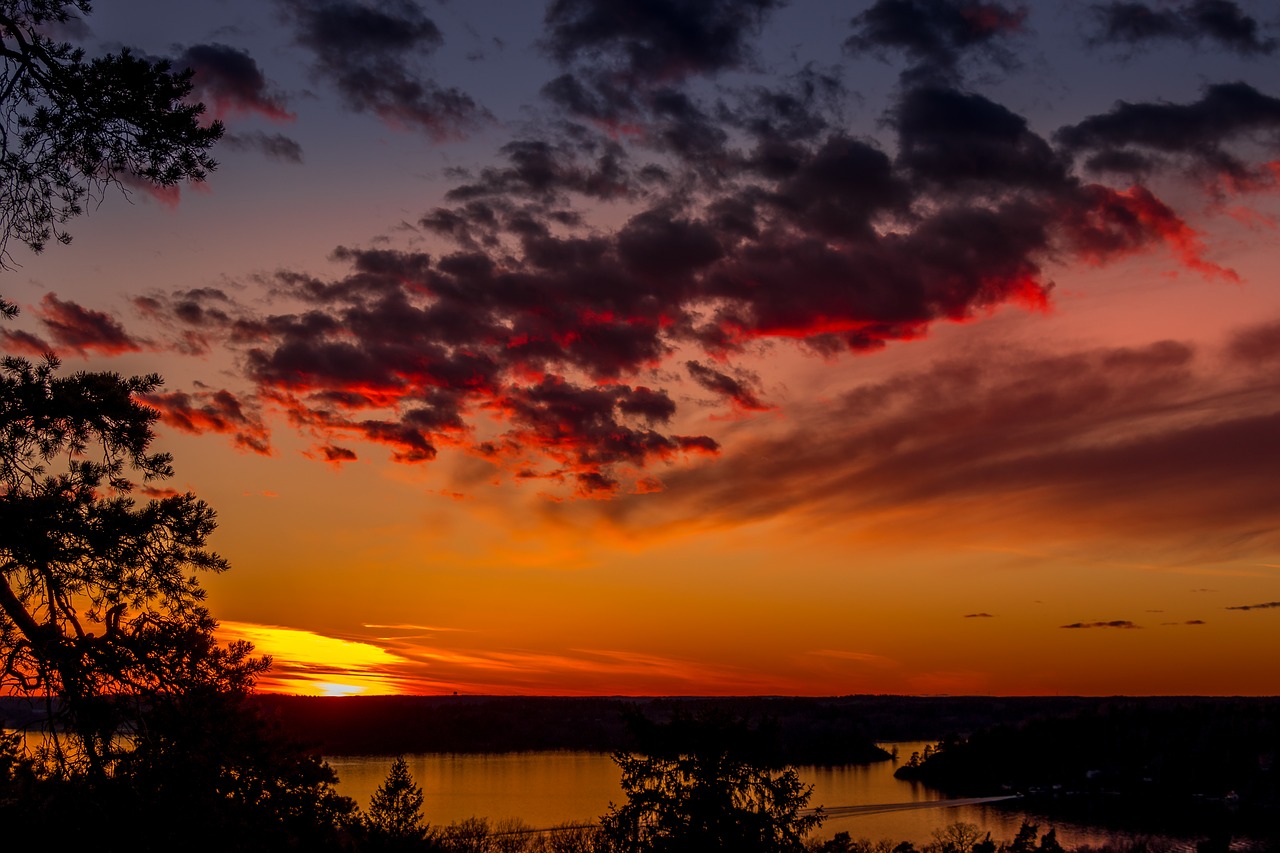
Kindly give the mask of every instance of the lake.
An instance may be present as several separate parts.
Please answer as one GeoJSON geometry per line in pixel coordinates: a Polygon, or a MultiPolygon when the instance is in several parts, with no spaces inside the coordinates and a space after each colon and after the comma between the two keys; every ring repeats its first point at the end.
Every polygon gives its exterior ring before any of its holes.
{"type": "MultiPolygon", "coordinates": [[[[487,817],[491,823],[516,818],[535,828],[547,828],[563,822],[590,823],[606,813],[610,802],[622,802],[618,769],[607,754],[579,752],[530,752],[501,754],[422,754],[405,756],[415,780],[425,791],[424,813],[429,823],[441,825],[471,817],[487,817]]],[[[825,807],[831,814],[818,833],[826,838],[842,830],[856,838],[908,840],[920,845],[931,840],[933,831],[958,820],[977,824],[997,839],[1012,839],[1026,814],[985,804],[954,804],[937,791],[892,777],[897,764],[887,761],[869,765],[797,768],[802,781],[814,786],[810,805],[825,807]]],[[[385,756],[333,756],[326,758],[340,776],[338,790],[366,807],[373,791],[383,782],[394,758],[385,756]]],[[[1099,844],[1122,837],[1113,832],[1052,821],[1064,845],[1099,844]]],[[[903,759],[926,745],[923,741],[882,745],[887,749],[896,746],[903,759]]],[[[1045,831],[1051,823],[1046,818],[1028,817],[1045,831]]]]}

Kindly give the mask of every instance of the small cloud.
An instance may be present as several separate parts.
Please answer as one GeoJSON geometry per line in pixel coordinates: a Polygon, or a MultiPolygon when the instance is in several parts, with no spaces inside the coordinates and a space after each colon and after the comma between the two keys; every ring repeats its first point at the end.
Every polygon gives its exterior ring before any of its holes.
{"type": "Polygon", "coordinates": [[[295,139],[280,133],[266,133],[259,130],[245,133],[226,133],[221,141],[224,145],[237,150],[255,150],[272,159],[284,162],[299,164],[303,163],[303,153],[301,145],[295,139]]]}
{"type": "Polygon", "coordinates": [[[59,299],[55,293],[46,293],[35,313],[51,340],[26,332],[4,330],[0,332],[8,344],[18,351],[38,356],[56,349],[73,352],[83,357],[96,354],[110,356],[141,351],[146,342],[131,336],[117,319],[103,312],[86,308],[73,301],[59,299]]]}
{"type": "Polygon", "coordinates": [[[38,357],[54,351],[55,347],[46,340],[27,331],[2,329],[0,335],[12,352],[38,357]]]}
{"type": "Polygon", "coordinates": [[[635,494],[652,494],[659,493],[665,490],[665,486],[660,479],[653,477],[644,477],[637,480],[633,492],[635,494]]]}
{"type": "Polygon", "coordinates": [[[1272,601],[1270,602],[1248,605],[1230,606],[1226,607],[1227,610],[1245,611],[1269,609],[1280,609],[1280,601],[1272,601]]]}
{"type": "MultiPolygon", "coordinates": [[[[325,462],[332,464],[336,467],[341,467],[342,463],[356,461],[358,457],[354,451],[345,447],[329,444],[325,444],[316,449],[325,462]]],[[[314,454],[308,454],[314,458],[314,454]]]]}
{"type": "Polygon", "coordinates": [[[707,390],[720,395],[730,400],[735,408],[741,412],[764,411],[771,410],[771,406],[761,401],[750,385],[759,380],[754,375],[743,371],[738,378],[690,359],[685,365],[692,379],[707,390]]]}
{"type": "Polygon", "coordinates": [[[809,652],[810,655],[841,660],[858,662],[882,667],[896,665],[895,661],[884,656],[870,653],[840,650],[823,649],[809,652]]]}
{"type": "Polygon", "coordinates": [[[1110,621],[1078,622],[1060,626],[1061,628],[1070,629],[1105,628],[1134,629],[1142,628],[1129,620],[1112,620],[1110,621]]]}
{"type": "Polygon", "coordinates": [[[424,632],[432,633],[445,632],[468,632],[472,629],[403,623],[390,624],[376,623],[362,623],[363,628],[387,630],[424,632]]]}
{"type": "MultiPolygon", "coordinates": [[[[132,198],[132,192],[140,192],[143,198],[152,201],[169,210],[175,210],[181,202],[181,187],[177,185],[164,185],[155,183],[131,172],[120,172],[115,176],[126,196],[132,198]]],[[[194,188],[200,184],[192,184],[194,188]]]]}
{"type": "Polygon", "coordinates": [[[152,499],[164,499],[178,496],[180,494],[177,490],[170,487],[158,487],[150,485],[145,485],[139,488],[141,493],[152,499]]]}
{"type": "Polygon", "coordinates": [[[1206,624],[1205,620],[1197,619],[1187,620],[1182,624],[1189,625],[1202,625],[1206,624]]]}
{"type": "Polygon", "coordinates": [[[994,618],[993,614],[988,613],[984,612],[965,614],[964,618],[968,619],[977,618],[994,618]]]}
{"type": "Polygon", "coordinates": [[[176,58],[174,65],[178,68],[190,68],[194,73],[192,81],[195,95],[212,107],[214,117],[221,118],[235,114],[258,114],[276,121],[291,121],[295,116],[286,107],[282,96],[272,91],[263,72],[251,55],[244,50],[217,43],[191,45],[176,58]]]}

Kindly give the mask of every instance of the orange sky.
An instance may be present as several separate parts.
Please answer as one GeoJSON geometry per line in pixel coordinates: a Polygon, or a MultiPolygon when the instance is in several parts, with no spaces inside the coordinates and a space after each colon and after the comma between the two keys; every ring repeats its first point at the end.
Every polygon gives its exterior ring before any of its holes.
{"type": "Polygon", "coordinates": [[[688,19],[684,41],[590,16],[608,4],[570,3],[582,19],[561,21],[535,4],[365,5],[421,39],[414,52],[325,30],[319,5],[217,3],[179,24],[149,0],[102,2],[79,39],[210,59],[196,70],[197,89],[229,127],[210,184],[162,202],[111,195],[73,225],[75,239],[5,272],[0,291],[24,310],[4,331],[5,353],[57,349],[67,368],[165,374],[159,445],[175,455],[175,488],[192,490],[220,513],[213,544],[234,569],[205,581],[225,639],[247,639],[276,662],[260,687],[289,693],[704,694],[1275,694],[1280,683],[1280,234],[1280,100],[1264,1],[1234,7],[1260,29],[1233,39],[1170,15],[1167,34],[1144,42],[1104,16],[1048,2],[994,4],[1019,13],[990,19],[914,17],[934,41],[910,41],[879,16],[886,4],[707,4],[713,19],[688,19]],[[417,96],[349,84],[368,65],[421,83],[417,96]]]}

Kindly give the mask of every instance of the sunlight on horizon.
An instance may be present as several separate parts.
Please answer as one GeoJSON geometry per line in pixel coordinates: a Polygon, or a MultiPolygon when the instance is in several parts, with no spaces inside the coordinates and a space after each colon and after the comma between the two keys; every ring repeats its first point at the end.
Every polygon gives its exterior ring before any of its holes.
{"type": "Polygon", "coordinates": [[[414,691],[413,687],[385,672],[386,668],[404,662],[401,658],[379,647],[364,643],[330,637],[299,629],[228,621],[220,624],[217,634],[221,641],[245,640],[253,644],[257,654],[272,657],[272,668],[259,679],[258,686],[261,691],[312,696],[393,695],[414,691]]]}

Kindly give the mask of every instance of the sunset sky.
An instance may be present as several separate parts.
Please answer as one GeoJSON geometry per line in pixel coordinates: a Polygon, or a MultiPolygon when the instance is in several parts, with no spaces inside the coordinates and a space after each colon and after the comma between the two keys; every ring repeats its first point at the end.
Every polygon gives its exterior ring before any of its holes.
{"type": "Polygon", "coordinates": [[[59,31],[92,54],[124,47],[194,69],[194,94],[227,128],[206,184],[108,194],[69,226],[74,241],[34,256],[16,246],[0,289],[23,313],[0,328],[5,353],[58,352],[66,369],[164,374],[158,445],[176,456],[172,488],[204,497],[220,514],[213,544],[233,570],[203,579],[224,638],[247,638],[276,661],[261,688],[292,693],[750,694],[1278,694],[1280,685],[1280,27],[1274,2],[1004,0],[223,0],[97,0],[92,15],[59,31]]]}

